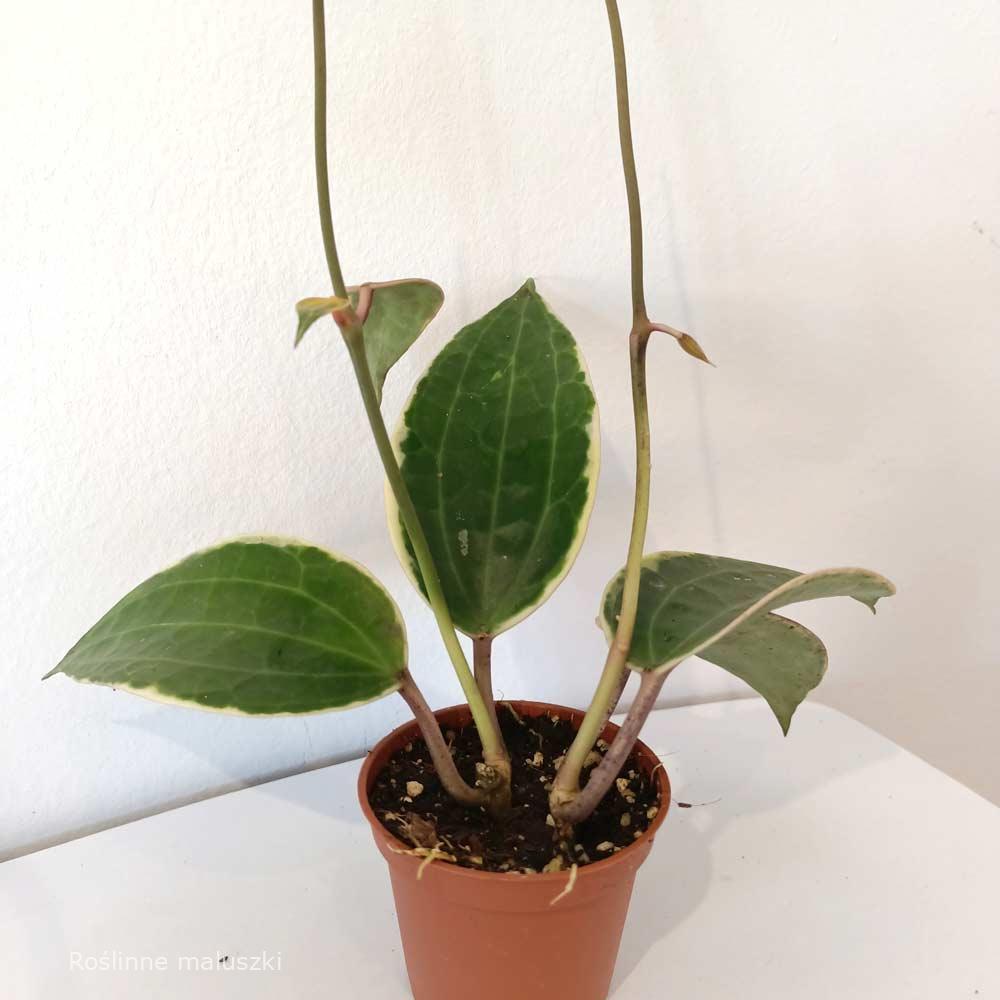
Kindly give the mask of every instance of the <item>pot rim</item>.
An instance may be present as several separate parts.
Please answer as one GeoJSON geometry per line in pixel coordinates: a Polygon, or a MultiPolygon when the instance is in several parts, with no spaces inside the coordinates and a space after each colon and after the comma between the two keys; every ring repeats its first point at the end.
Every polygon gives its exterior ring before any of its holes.
{"type": "MultiPolygon", "coordinates": [[[[407,739],[421,736],[416,720],[409,720],[387,734],[368,751],[359,773],[357,788],[361,809],[377,837],[383,839],[387,846],[401,857],[408,857],[417,869],[425,860],[407,853],[413,848],[396,837],[377,817],[369,802],[368,791],[376,776],[373,761],[390,744],[403,741],[403,734],[408,733],[407,739]]],[[[624,848],[608,857],[576,868],[578,877],[607,873],[617,866],[631,864],[633,850],[652,840],[664,820],[671,803],[671,787],[665,766],[653,750],[638,738],[633,751],[654,762],[650,776],[655,779],[660,798],[658,812],[642,835],[624,848]]],[[[491,880],[519,881],[530,880],[532,884],[564,884],[571,869],[558,872],[539,873],[478,871],[448,862],[434,867],[441,873],[474,881],[491,880]]],[[[553,703],[516,699],[504,699],[496,705],[508,704],[517,709],[522,707],[550,711],[563,715],[582,717],[581,710],[553,703]]],[[[454,712],[470,712],[468,705],[463,703],[434,711],[435,718],[454,712]]],[[[620,728],[617,724],[608,721],[600,737],[609,741],[620,728]]]]}

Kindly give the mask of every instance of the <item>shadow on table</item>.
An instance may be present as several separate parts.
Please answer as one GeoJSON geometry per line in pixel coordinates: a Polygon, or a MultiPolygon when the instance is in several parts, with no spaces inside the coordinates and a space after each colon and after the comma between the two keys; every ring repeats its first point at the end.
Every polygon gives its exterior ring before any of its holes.
{"type": "Polygon", "coordinates": [[[638,873],[612,984],[612,995],[642,960],[647,952],[697,909],[707,893],[711,877],[711,860],[707,845],[701,834],[688,824],[673,823],[674,818],[669,815],[648,859],[638,873]]]}
{"type": "MultiPolygon", "coordinates": [[[[876,765],[898,749],[878,736],[863,729],[857,731],[858,742],[864,744],[863,756],[857,745],[839,746],[828,741],[822,727],[836,712],[811,704],[797,718],[801,750],[795,754],[794,745],[774,736],[769,726],[755,726],[741,733],[720,727],[718,750],[692,744],[689,752],[670,753],[665,747],[655,748],[665,761],[672,784],[672,806],[648,860],[639,871],[612,985],[612,997],[648,952],[693,914],[707,896],[713,877],[712,845],[734,822],[780,809],[851,773],[876,765]],[[808,762],[807,743],[818,740],[824,745],[824,767],[820,770],[808,762]]],[[[714,720],[705,719],[704,725],[709,730],[714,720]]]]}

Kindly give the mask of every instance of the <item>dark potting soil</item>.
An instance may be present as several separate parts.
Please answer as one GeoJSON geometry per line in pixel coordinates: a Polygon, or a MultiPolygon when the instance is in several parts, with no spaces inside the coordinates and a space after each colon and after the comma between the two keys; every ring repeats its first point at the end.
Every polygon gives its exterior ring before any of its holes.
{"type": "MultiPolygon", "coordinates": [[[[498,704],[501,727],[512,761],[512,810],[502,822],[492,819],[482,807],[461,806],[445,792],[437,776],[423,739],[416,739],[395,754],[377,778],[368,799],[376,815],[397,838],[425,854],[433,850],[465,867],[486,871],[553,871],[598,861],[627,846],[647,829],[660,806],[658,788],[640,770],[636,756],[631,756],[592,816],[575,827],[573,840],[561,847],[549,818],[548,795],[556,771],[576,732],[569,722],[555,716],[519,717],[505,704],[498,704]]],[[[469,784],[475,783],[475,764],[482,759],[481,745],[474,725],[458,730],[442,728],[460,773],[469,784]]],[[[590,757],[581,777],[582,785],[608,745],[601,742],[590,757]]]]}

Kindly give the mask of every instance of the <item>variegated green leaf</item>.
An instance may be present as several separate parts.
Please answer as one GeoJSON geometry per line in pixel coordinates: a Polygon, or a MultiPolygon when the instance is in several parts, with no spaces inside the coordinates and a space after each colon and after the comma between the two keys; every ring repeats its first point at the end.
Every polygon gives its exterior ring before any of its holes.
{"type": "MultiPolygon", "coordinates": [[[[575,340],[528,281],[518,292],[462,331],[442,350],[414,390],[396,434],[396,446],[404,476],[429,543],[451,613],[458,627],[469,635],[496,635],[537,609],[566,575],[582,542],[593,501],[599,461],[599,439],[596,402],[575,340]]],[[[387,493],[390,527],[402,563],[418,587],[423,587],[392,496],[387,493]]]]}
{"type": "MultiPolygon", "coordinates": [[[[381,399],[382,390],[387,373],[415,341],[440,310],[444,297],[443,292],[437,284],[423,279],[405,279],[394,281],[366,284],[347,289],[349,299],[363,322],[363,336],[366,356],[378,398],[381,399]]],[[[346,304],[344,300],[332,297],[303,299],[296,306],[299,319],[295,342],[296,347],[308,329],[321,317],[329,315],[346,304]]]]}
{"type": "Polygon", "coordinates": [[[78,642],[55,669],[80,681],[127,689],[150,698],[208,709],[258,715],[296,714],[351,707],[385,696],[399,688],[406,663],[405,631],[397,607],[382,586],[360,566],[315,547],[289,540],[239,539],[193,555],[144,582],[117,604],[78,642]]]}
{"type": "MultiPolygon", "coordinates": [[[[806,574],[774,566],[695,553],[659,552],[643,559],[636,621],[628,664],[638,670],[668,671],[688,656],[699,655],[745,680],[768,700],[786,732],[794,709],[820,680],[826,667],[826,653],[817,637],[802,627],[769,612],[796,602],[835,596],[851,596],[874,610],[877,601],[896,592],[892,584],[881,575],[859,568],[829,569],[806,574]]],[[[622,597],[623,574],[619,573],[605,590],[599,622],[610,642],[615,630],[622,597]]]]}

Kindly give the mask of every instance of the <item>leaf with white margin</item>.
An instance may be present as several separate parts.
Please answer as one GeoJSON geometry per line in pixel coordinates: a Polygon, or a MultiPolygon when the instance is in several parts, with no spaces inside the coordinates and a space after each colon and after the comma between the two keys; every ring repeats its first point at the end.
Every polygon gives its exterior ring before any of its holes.
{"type": "Polygon", "coordinates": [[[132,591],[91,628],[48,676],[61,672],[79,681],[126,689],[151,699],[218,711],[252,715],[298,714],[353,707],[387,695],[400,687],[407,656],[404,625],[393,599],[366,570],[354,563],[308,544],[284,539],[245,538],[235,540],[195,554],[151,578],[132,591]]]}
{"type": "MultiPolygon", "coordinates": [[[[688,656],[698,655],[742,678],[769,701],[785,732],[796,706],[824,675],[827,657],[820,641],[811,632],[770,612],[792,603],[832,596],[850,596],[874,610],[877,601],[896,592],[892,583],[878,574],[859,568],[836,568],[805,574],[775,566],[695,553],[659,552],[643,558],[636,623],[628,659],[632,669],[667,672],[688,656]]],[[[599,622],[609,642],[613,638],[622,597],[623,572],[618,573],[605,591],[599,622]]]]}
{"type": "MultiPolygon", "coordinates": [[[[582,544],[594,499],[599,461],[598,409],[582,356],[573,338],[528,280],[515,294],[458,333],[437,356],[412,393],[396,433],[395,447],[455,624],[468,635],[496,635],[520,621],[547,599],[569,570],[582,544]]],[[[398,556],[415,585],[423,592],[422,580],[392,494],[387,492],[389,526],[398,556]]]]}

